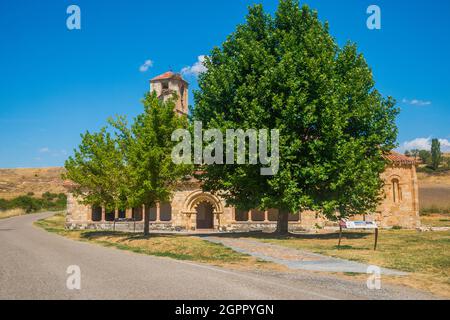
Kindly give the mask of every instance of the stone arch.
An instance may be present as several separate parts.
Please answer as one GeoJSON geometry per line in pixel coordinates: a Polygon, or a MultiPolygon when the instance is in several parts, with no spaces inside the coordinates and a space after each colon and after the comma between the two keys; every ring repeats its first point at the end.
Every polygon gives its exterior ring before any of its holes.
{"type": "Polygon", "coordinates": [[[213,209],[213,217],[214,229],[220,229],[222,217],[224,210],[221,200],[216,196],[212,194],[203,192],[202,190],[198,190],[191,193],[186,199],[183,206],[182,214],[185,214],[186,228],[188,230],[193,230],[197,229],[197,207],[203,203],[207,203],[211,205],[213,209]]]}
{"type": "Polygon", "coordinates": [[[390,175],[388,180],[387,183],[389,187],[388,188],[390,196],[391,201],[395,204],[397,204],[401,203],[403,199],[402,190],[402,180],[400,176],[396,174],[392,174],[394,175],[390,175]]]}
{"type": "Polygon", "coordinates": [[[183,208],[183,213],[188,214],[195,214],[197,206],[202,202],[206,202],[210,203],[213,207],[215,214],[223,214],[224,210],[223,206],[219,198],[212,194],[204,192],[200,190],[198,190],[191,193],[186,199],[183,208]]]}

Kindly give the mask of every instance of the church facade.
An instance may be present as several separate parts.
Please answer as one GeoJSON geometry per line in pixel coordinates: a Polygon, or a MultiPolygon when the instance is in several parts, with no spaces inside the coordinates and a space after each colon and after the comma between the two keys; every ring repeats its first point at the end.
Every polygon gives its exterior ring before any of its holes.
{"type": "MultiPolygon", "coordinates": [[[[173,231],[188,231],[205,230],[228,231],[270,231],[276,228],[278,211],[274,209],[263,211],[257,210],[243,211],[226,205],[224,199],[202,191],[200,183],[192,178],[192,180],[180,182],[176,189],[170,202],[158,204],[154,207],[148,208],[144,206],[122,210],[115,210],[108,213],[104,208],[81,205],[71,192],[72,183],[69,181],[64,184],[68,190],[66,225],[67,229],[96,229],[100,230],[141,231],[144,225],[143,219],[145,211],[150,215],[150,230],[173,231]]],[[[415,160],[394,152],[387,156],[390,164],[382,175],[384,182],[384,197],[378,208],[377,212],[367,216],[353,217],[357,220],[365,219],[375,221],[382,227],[390,227],[415,228],[420,226],[418,187],[415,160]]],[[[175,91],[179,97],[176,105],[176,112],[181,115],[188,115],[188,83],[178,74],[167,72],[155,78],[150,81],[152,91],[156,91],[160,99],[168,100],[175,91]]],[[[322,228],[334,225],[316,212],[302,212],[289,215],[289,227],[292,231],[322,228]]]]}

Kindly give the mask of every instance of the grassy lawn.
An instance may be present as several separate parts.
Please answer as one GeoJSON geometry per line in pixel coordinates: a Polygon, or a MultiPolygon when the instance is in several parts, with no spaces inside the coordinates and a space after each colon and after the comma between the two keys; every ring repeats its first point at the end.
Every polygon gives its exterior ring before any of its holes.
{"type": "Polygon", "coordinates": [[[132,251],[137,253],[170,258],[197,262],[237,269],[252,270],[256,269],[273,270],[283,270],[284,268],[276,264],[259,260],[253,257],[236,252],[219,244],[215,244],[195,237],[172,235],[161,235],[153,234],[149,237],[145,237],[141,234],[126,233],[103,231],[69,231],[64,228],[64,215],[60,214],[35,222],[36,225],[46,230],[75,240],[92,242],[103,246],[132,251]]]}
{"type": "Polygon", "coordinates": [[[256,240],[309,251],[335,257],[357,261],[388,268],[411,272],[408,277],[383,277],[389,281],[408,285],[420,289],[432,292],[450,298],[450,231],[442,232],[424,232],[401,230],[380,230],[378,251],[373,251],[374,233],[352,232],[344,233],[341,249],[337,247],[339,234],[293,235],[289,237],[279,238],[267,234],[255,237],[256,240]]]}
{"type": "Polygon", "coordinates": [[[443,214],[432,213],[432,214],[421,215],[421,221],[423,226],[434,227],[450,227],[450,214],[443,214]]]}

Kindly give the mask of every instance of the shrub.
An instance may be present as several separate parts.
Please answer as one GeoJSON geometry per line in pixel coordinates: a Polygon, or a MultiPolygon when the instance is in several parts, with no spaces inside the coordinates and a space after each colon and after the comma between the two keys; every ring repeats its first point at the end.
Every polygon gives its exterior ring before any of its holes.
{"type": "Polygon", "coordinates": [[[42,210],[49,210],[53,211],[64,210],[66,207],[67,199],[66,195],[62,193],[58,194],[54,194],[47,192],[42,195],[42,198],[35,198],[29,195],[21,196],[15,198],[10,200],[0,199],[0,210],[23,209],[26,213],[30,213],[35,212],[42,210]]]}

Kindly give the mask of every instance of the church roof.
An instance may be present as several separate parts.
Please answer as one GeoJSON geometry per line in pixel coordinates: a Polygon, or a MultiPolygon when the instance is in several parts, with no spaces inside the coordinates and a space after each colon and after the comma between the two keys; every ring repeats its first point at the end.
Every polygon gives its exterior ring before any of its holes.
{"type": "Polygon", "coordinates": [[[182,77],[181,74],[172,72],[173,71],[168,71],[151,79],[151,82],[157,81],[161,80],[172,79],[183,81],[187,83],[182,77]]]}
{"type": "Polygon", "coordinates": [[[415,159],[401,154],[393,151],[391,151],[386,157],[386,159],[394,163],[399,164],[415,165],[416,163],[415,159]]]}

